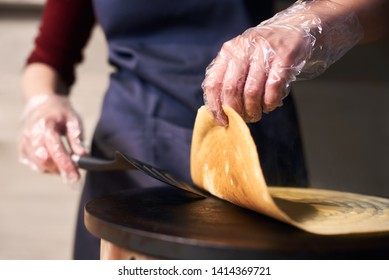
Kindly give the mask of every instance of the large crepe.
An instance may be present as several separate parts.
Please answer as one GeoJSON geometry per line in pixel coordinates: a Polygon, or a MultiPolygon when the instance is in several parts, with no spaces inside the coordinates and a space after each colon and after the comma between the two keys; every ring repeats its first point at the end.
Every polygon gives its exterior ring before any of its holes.
{"type": "Polygon", "coordinates": [[[257,149],[246,124],[240,116],[232,109],[228,107],[224,108],[229,120],[228,128],[217,125],[211,113],[203,106],[198,111],[194,129],[191,151],[191,175],[195,184],[219,198],[229,201],[234,204],[259,212],[312,233],[330,235],[389,231],[389,199],[352,193],[309,188],[271,187],[267,186],[260,164],[257,149]]]}

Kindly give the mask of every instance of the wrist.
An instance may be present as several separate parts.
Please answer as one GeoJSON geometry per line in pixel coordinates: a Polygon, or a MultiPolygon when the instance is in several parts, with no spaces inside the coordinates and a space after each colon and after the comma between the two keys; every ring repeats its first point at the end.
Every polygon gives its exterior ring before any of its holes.
{"type": "Polygon", "coordinates": [[[356,14],[353,10],[336,2],[327,0],[299,1],[288,8],[278,13],[268,20],[261,23],[258,27],[282,27],[297,30],[300,34],[301,38],[305,38],[304,45],[299,47],[307,50],[307,57],[301,62],[304,66],[298,76],[299,79],[311,79],[321,74],[332,64],[340,58],[363,38],[364,33],[362,27],[356,14]]]}
{"type": "Polygon", "coordinates": [[[31,94],[25,97],[25,103],[24,108],[22,112],[21,118],[22,120],[26,119],[26,117],[30,115],[30,113],[34,111],[35,109],[48,102],[54,98],[64,99],[64,100],[68,98],[65,96],[60,95],[53,92],[41,92],[43,93],[39,93],[31,94]]]}
{"type": "Polygon", "coordinates": [[[49,95],[68,95],[69,91],[69,88],[65,86],[56,70],[48,65],[41,63],[33,63],[26,66],[24,70],[22,82],[22,88],[25,100],[27,101],[31,98],[37,95],[42,95],[42,93],[49,95]]]}

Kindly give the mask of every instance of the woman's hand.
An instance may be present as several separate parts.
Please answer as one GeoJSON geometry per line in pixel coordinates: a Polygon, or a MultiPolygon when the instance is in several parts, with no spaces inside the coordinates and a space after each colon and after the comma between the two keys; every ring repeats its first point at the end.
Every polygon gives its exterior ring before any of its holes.
{"type": "Polygon", "coordinates": [[[287,95],[290,82],[295,80],[304,65],[305,61],[310,54],[311,46],[311,38],[302,34],[300,30],[287,26],[264,26],[249,29],[241,35],[225,43],[216,58],[207,69],[206,76],[203,86],[206,97],[207,104],[220,124],[226,125],[228,121],[222,109],[222,105],[227,105],[235,109],[243,118],[247,122],[255,122],[261,119],[262,112],[270,112],[282,105],[282,99],[287,95]]]}
{"type": "Polygon", "coordinates": [[[81,122],[77,114],[73,109],[67,97],[54,94],[42,94],[31,97],[28,101],[26,105],[23,117],[24,125],[20,141],[20,156],[21,162],[26,164],[38,171],[52,173],[59,173],[66,183],[75,183],[80,177],[78,170],[65,146],[63,141],[67,141],[73,154],[82,155],[87,154],[82,142],[82,127],[81,122]]]}

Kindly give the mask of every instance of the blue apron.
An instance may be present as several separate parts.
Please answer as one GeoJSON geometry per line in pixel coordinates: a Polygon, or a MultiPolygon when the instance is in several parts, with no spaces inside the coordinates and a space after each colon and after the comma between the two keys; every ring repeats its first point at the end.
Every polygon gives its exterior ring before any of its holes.
{"type": "MultiPolygon", "coordinates": [[[[92,155],[111,159],[116,150],[120,151],[140,160],[168,171],[191,183],[189,162],[192,131],[197,110],[203,103],[203,93],[201,87],[206,67],[216,55],[224,42],[240,34],[247,29],[272,15],[272,1],[216,0],[187,0],[183,1],[163,0],[154,1],[120,0],[93,0],[97,20],[101,25],[109,45],[109,61],[115,70],[110,79],[110,84],[104,99],[101,116],[96,129],[92,145],[92,155]]],[[[295,110],[291,98],[287,98],[284,107],[265,117],[259,123],[249,125],[258,147],[265,176],[269,184],[280,185],[305,185],[307,180],[295,110]]],[[[81,200],[75,246],[75,259],[99,259],[99,241],[88,233],[83,224],[83,206],[90,199],[99,195],[126,190],[131,188],[157,186],[163,184],[136,171],[117,171],[113,172],[88,172],[81,200]]]]}

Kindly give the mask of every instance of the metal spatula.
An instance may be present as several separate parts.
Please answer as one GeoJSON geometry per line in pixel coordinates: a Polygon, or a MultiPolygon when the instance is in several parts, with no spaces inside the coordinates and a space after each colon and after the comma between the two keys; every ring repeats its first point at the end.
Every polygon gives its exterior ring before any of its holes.
{"type": "Polygon", "coordinates": [[[124,155],[120,152],[116,150],[114,159],[108,160],[87,156],[79,156],[73,155],[72,158],[76,165],[80,168],[90,171],[103,171],[122,170],[135,169],[139,170],[152,177],[169,185],[173,186],[191,193],[195,195],[200,198],[204,198],[210,195],[196,186],[190,185],[186,183],[180,179],[164,171],[132,158],[124,155]]]}

